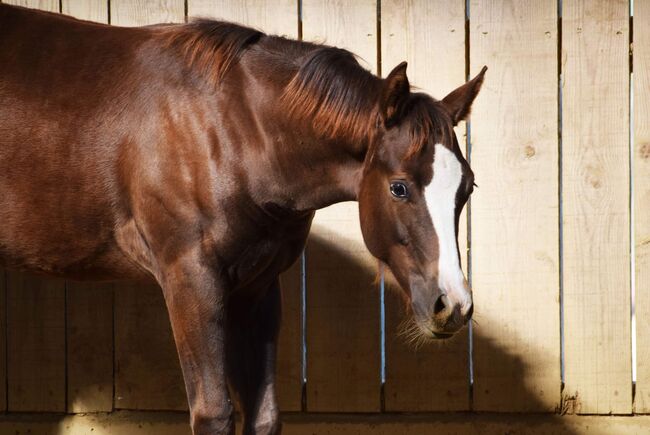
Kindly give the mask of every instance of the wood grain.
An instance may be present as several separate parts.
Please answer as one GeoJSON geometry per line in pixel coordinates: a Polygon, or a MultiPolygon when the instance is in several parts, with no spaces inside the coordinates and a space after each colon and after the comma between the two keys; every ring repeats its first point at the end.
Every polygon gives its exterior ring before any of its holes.
{"type": "MultiPolygon", "coordinates": [[[[480,413],[438,413],[422,415],[388,414],[372,416],[352,416],[312,414],[295,414],[285,416],[283,420],[283,435],[479,435],[502,435],[506,434],[549,435],[584,434],[595,435],[632,434],[645,434],[650,426],[650,416],[561,416],[544,414],[480,413]]],[[[54,434],[77,435],[191,435],[187,413],[137,412],[122,411],[115,413],[83,414],[52,417],[36,414],[20,416],[6,416],[0,420],[0,434],[30,434],[37,435],[54,434]]]]}
{"type": "Polygon", "coordinates": [[[108,23],[108,4],[107,0],[61,0],[61,13],[81,19],[102,23],[108,23]]]}
{"type": "Polygon", "coordinates": [[[634,214],[635,272],[636,301],[637,373],[635,412],[650,413],[650,126],[648,122],[650,118],[650,1],[636,1],[634,7],[634,31],[633,76],[634,86],[633,90],[634,100],[634,136],[633,161],[634,167],[633,188],[634,214]]]}
{"type": "Polygon", "coordinates": [[[257,28],[269,34],[275,34],[294,38],[298,38],[298,8],[296,0],[277,0],[272,2],[264,0],[188,0],[188,16],[193,17],[207,17],[226,20],[257,28]]]}
{"type": "Polygon", "coordinates": [[[111,284],[100,283],[96,284],[68,282],[66,296],[67,375],[67,411],[75,413],[80,412],[107,412],[113,410],[113,288],[111,284]]]}
{"type": "MultiPolygon", "coordinates": [[[[465,1],[391,0],[382,2],[381,16],[382,32],[382,75],[386,76],[395,65],[404,60],[408,61],[408,78],[415,87],[414,92],[424,91],[439,99],[465,82],[465,1]]],[[[438,345],[428,344],[416,349],[397,334],[401,324],[406,317],[399,288],[393,288],[386,293],[386,379],[384,389],[386,411],[425,411],[468,410],[469,404],[468,333],[466,329],[460,332],[456,338],[438,345]]],[[[467,252],[466,212],[463,213],[459,227],[459,246],[465,271],[467,252]]],[[[466,134],[464,122],[455,129],[461,148],[465,151],[466,134]]]]}
{"type": "Polygon", "coordinates": [[[65,397],[66,384],[65,379],[65,281],[32,276],[24,273],[11,271],[7,273],[7,363],[8,411],[41,411],[64,412],[66,408],[65,397]]]}
{"type": "MultiPolygon", "coordinates": [[[[184,385],[168,316],[161,290],[158,286],[133,285],[121,284],[116,286],[115,295],[115,407],[132,409],[187,410],[184,385]]],[[[111,8],[111,24],[129,26],[153,24],[160,22],[184,22],[184,0],[165,0],[142,2],[131,0],[112,0],[110,4],[111,8]]]]}
{"type": "Polygon", "coordinates": [[[627,1],[591,0],[563,1],[562,41],[563,105],[563,158],[562,171],[563,187],[564,271],[565,393],[575,399],[577,413],[631,413],[630,283],[629,186],[629,18],[627,1]]]}
{"type": "Polygon", "coordinates": [[[138,26],[162,23],[175,23],[184,22],[184,0],[149,0],[145,1],[137,0],[110,0],[110,8],[111,24],[122,26],[138,26]]]}
{"type": "Polygon", "coordinates": [[[115,291],[115,409],[167,410],[187,410],[187,404],[184,385],[168,316],[162,292],[157,286],[118,284],[115,291]]]}
{"type": "Polygon", "coordinates": [[[8,4],[20,6],[52,12],[59,12],[59,0],[3,0],[3,3],[8,4]]]}
{"type": "MultiPolygon", "coordinates": [[[[365,249],[360,230],[357,203],[348,202],[335,205],[317,212],[306,253],[307,259],[307,409],[311,411],[341,411],[345,412],[376,411],[380,409],[380,314],[378,286],[373,283],[376,272],[376,262],[365,249]]],[[[366,65],[376,71],[377,58],[376,15],[376,2],[372,0],[316,1],[303,1],[303,36],[305,40],[324,42],[346,48],[360,56],[366,65]]]]}
{"type": "Polygon", "coordinates": [[[470,3],[470,70],[473,75],[485,65],[489,67],[483,88],[473,107],[471,123],[471,161],[478,186],[472,199],[471,225],[472,277],[475,307],[474,350],[474,409],[480,411],[552,412],[559,405],[561,382],[560,373],[558,181],[558,151],[557,2],[553,0],[526,2],[507,0],[484,2],[476,0],[470,3]]]}

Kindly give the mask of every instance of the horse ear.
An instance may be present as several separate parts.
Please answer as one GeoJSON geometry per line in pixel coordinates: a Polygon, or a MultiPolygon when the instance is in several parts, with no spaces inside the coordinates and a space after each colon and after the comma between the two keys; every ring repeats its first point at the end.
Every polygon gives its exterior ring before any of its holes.
{"type": "Polygon", "coordinates": [[[393,125],[398,121],[401,106],[408,96],[410,92],[410,85],[406,74],[407,62],[404,61],[395,67],[384,81],[380,104],[381,113],[386,127],[393,125]]]}
{"type": "Polygon", "coordinates": [[[443,104],[451,116],[454,126],[455,126],[469,115],[471,108],[471,106],[479,91],[483,82],[484,76],[488,66],[484,66],[477,76],[468,82],[448,94],[442,101],[443,104]]]}

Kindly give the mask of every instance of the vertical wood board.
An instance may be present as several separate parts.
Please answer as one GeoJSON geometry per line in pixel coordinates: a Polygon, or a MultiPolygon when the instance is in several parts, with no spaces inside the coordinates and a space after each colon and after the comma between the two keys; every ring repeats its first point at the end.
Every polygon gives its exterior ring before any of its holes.
{"type": "Polygon", "coordinates": [[[108,4],[107,0],[61,0],[61,13],[72,16],[79,19],[103,23],[108,23],[108,4]]]}
{"type": "Polygon", "coordinates": [[[87,283],[67,282],[66,298],[67,373],[67,411],[75,413],[86,412],[107,412],[113,409],[113,289],[112,284],[98,283],[87,283]]]}
{"type": "Polygon", "coordinates": [[[116,283],[115,299],[115,409],[167,410],[187,410],[187,403],[182,375],[167,311],[161,289],[157,286],[149,285],[116,283]]]}
{"type": "Polygon", "coordinates": [[[162,23],[175,23],[184,22],[185,17],[184,0],[149,0],[145,1],[137,0],[110,0],[110,10],[111,24],[122,26],[141,26],[162,23]]]}
{"type": "Polygon", "coordinates": [[[650,117],[650,1],[636,1],[634,7],[634,51],[633,56],[634,131],[633,166],[634,214],[635,274],[636,299],[637,373],[635,404],[635,413],[650,413],[650,127],[649,123],[650,117]]]}
{"type": "Polygon", "coordinates": [[[563,1],[562,24],[563,124],[562,169],[563,191],[564,289],[565,393],[576,400],[576,411],[580,413],[631,413],[630,261],[629,210],[629,18],[627,1],[591,0],[563,1]]]}
{"type": "Polygon", "coordinates": [[[7,276],[7,364],[8,410],[12,412],[29,411],[64,412],[66,408],[65,399],[65,281],[32,276],[22,272],[8,271],[7,276]]]}
{"type": "Polygon", "coordinates": [[[59,0],[3,0],[3,3],[13,5],[36,9],[51,12],[59,12],[59,0]]]}
{"type": "Polygon", "coordinates": [[[265,0],[188,0],[188,17],[205,17],[230,21],[259,29],[269,34],[275,34],[294,38],[298,38],[298,6],[296,0],[277,0],[272,2],[265,0]]]}
{"type": "Polygon", "coordinates": [[[473,106],[471,124],[471,161],[478,186],[472,198],[471,226],[472,278],[475,305],[473,342],[474,354],[474,409],[480,411],[553,412],[560,401],[559,249],[558,148],[557,4],[555,0],[523,2],[509,0],[486,2],[476,0],[470,3],[470,72],[475,75],[485,64],[489,67],[482,90],[473,106]]]}

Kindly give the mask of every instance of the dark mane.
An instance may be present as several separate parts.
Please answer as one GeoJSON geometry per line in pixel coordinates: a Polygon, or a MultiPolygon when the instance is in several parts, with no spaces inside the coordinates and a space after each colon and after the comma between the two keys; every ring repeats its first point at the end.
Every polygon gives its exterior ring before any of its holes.
{"type": "Polygon", "coordinates": [[[289,117],[298,122],[308,122],[319,136],[331,139],[343,136],[352,143],[362,144],[368,141],[369,133],[376,129],[377,116],[376,109],[381,80],[360,66],[353,54],[343,49],[317,45],[313,50],[306,54],[297,72],[286,87],[282,97],[282,103],[287,105],[289,117]]]}
{"type": "Polygon", "coordinates": [[[218,84],[233,63],[237,61],[247,47],[257,42],[265,34],[257,30],[231,23],[206,19],[195,19],[189,23],[180,25],[162,26],[159,29],[166,39],[164,43],[168,46],[177,48],[186,59],[190,67],[195,68],[208,79],[212,84],[218,84]]]}

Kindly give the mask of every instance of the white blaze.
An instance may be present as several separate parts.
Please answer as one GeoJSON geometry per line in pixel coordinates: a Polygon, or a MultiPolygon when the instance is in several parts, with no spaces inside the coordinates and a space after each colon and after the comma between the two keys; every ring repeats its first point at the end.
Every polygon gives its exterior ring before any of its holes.
{"type": "Polygon", "coordinates": [[[456,202],[456,195],[462,179],[462,166],[455,154],[442,144],[436,144],[433,167],[433,178],[431,182],[425,189],[425,197],[427,205],[439,243],[438,278],[438,286],[448,297],[454,303],[460,304],[463,313],[468,309],[471,300],[464,276],[460,266],[457,251],[455,224],[456,202]]]}

